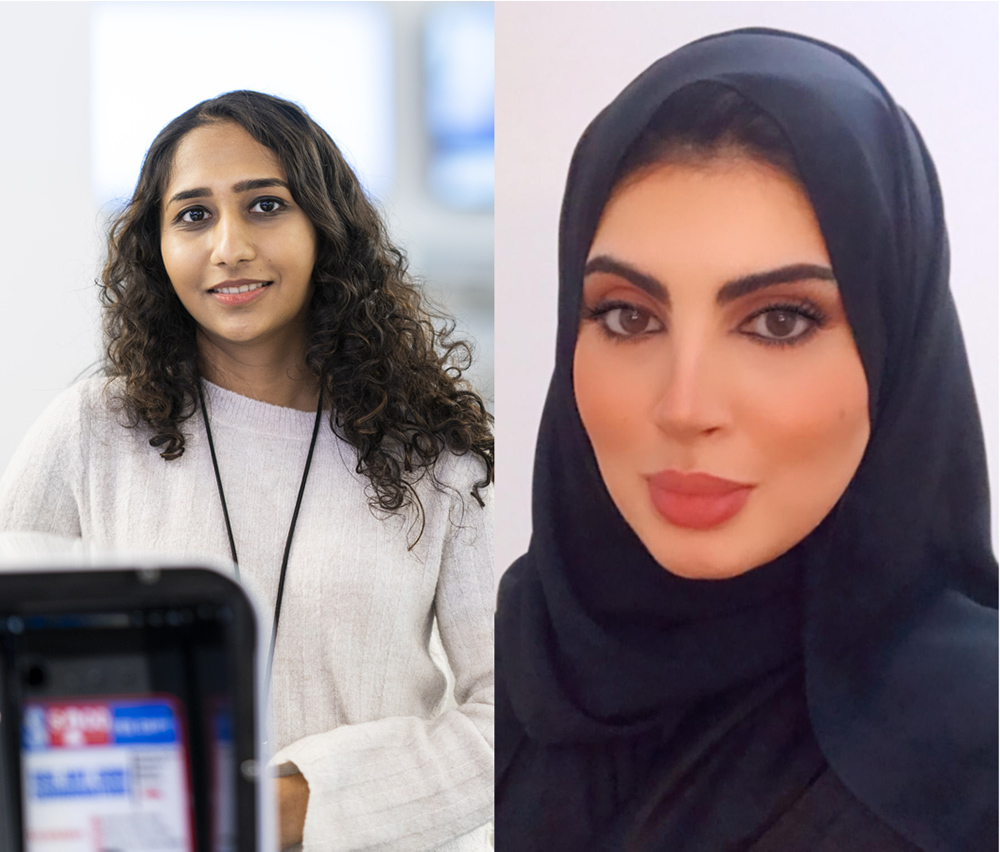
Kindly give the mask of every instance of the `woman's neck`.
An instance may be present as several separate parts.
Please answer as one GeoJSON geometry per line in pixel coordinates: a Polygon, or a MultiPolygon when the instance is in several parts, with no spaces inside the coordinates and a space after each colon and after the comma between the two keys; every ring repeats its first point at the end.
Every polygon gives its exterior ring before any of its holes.
{"type": "Polygon", "coordinates": [[[198,334],[198,345],[202,377],[214,384],[249,398],[274,405],[307,411],[315,411],[319,394],[319,381],[305,368],[304,345],[291,347],[284,345],[270,347],[262,346],[244,347],[225,343],[220,345],[204,335],[198,334]]]}

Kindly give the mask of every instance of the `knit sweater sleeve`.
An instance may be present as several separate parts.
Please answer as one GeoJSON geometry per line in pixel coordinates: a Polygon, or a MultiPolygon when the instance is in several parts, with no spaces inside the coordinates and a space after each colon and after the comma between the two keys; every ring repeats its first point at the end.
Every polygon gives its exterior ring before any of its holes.
{"type": "Polygon", "coordinates": [[[430,720],[412,717],[396,717],[341,727],[301,739],[276,753],[272,765],[294,764],[309,782],[310,794],[303,839],[304,852],[370,849],[388,850],[465,849],[467,845],[448,843],[488,824],[493,819],[493,780],[494,678],[493,655],[493,487],[482,490],[483,510],[469,498],[463,507],[453,503],[452,516],[461,518],[444,544],[434,607],[443,645],[455,677],[455,707],[430,720]]]}
{"type": "Polygon", "coordinates": [[[0,482],[0,532],[38,532],[70,537],[81,536],[81,508],[78,501],[84,469],[81,447],[85,399],[95,382],[91,380],[64,391],[51,403],[32,427],[17,449],[0,482]]]}

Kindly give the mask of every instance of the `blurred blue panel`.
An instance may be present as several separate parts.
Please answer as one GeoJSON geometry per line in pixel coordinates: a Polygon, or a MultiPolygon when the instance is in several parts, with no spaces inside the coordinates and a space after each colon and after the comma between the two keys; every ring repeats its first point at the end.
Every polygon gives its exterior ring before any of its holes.
{"type": "Polygon", "coordinates": [[[143,157],[154,137],[170,120],[201,101],[234,89],[255,89],[297,102],[332,136],[370,194],[379,197],[387,193],[394,179],[394,84],[392,21],[385,4],[358,2],[100,2],[93,5],[91,91],[93,189],[98,206],[119,206],[131,196],[143,157]]]}
{"type": "Polygon", "coordinates": [[[442,3],[428,16],[425,34],[425,67],[426,77],[425,110],[430,139],[428,182],[432,195],[446,205],[467,209],[492,208],[494,196],[494,12],[492,3],[442,3]]]}

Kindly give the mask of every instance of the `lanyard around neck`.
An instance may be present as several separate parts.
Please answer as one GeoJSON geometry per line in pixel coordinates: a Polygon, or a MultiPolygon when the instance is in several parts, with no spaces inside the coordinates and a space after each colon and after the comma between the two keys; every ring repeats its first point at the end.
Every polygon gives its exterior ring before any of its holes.
{"type": "MultiPolygon", "coordinates": [[[[291,545],[302,499],[312,460],[322,415],[322,390],[321,390],[309,449],[285,545],[277,591],[267,664],[267,680],[265,686],[265,695],[269,693],[269,685],[287,567],[291,545]]],[[[200,379],[197,388],[219,495],[229,539],[231,554],[237,577],[240,577],[236,547],[215,450],[210,424],[200,379]]]]}

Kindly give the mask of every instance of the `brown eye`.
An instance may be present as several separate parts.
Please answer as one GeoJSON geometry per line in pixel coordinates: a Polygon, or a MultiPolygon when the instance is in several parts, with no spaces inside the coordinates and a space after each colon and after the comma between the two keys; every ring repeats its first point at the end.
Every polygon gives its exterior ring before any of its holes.
{"type": "Polygon", "coordinates": [[[200,222],[204,220],[207,214],[204,208],[196,207],[182,212],[178,218],[179,221],[191,224],[200,222]]]}
{"type": "Polygon", "coordinates": [[[611,334],[622,337],[631,337],[661,330],[663,326],[652,314],[645,310],[636,306],[616,307],[603,314],[602,320],[606,328],[611,334]]]}
{"type": "Polygon", "coordinates": [[[278,199],[272,198],[260,199],[254,203],[251,209],[256,212],[267,214],[275,213],[284,206],[284,203],[278,199]]]}
{"type": "Polygon", "coordinates": [[[816,320],[798,311],[788,309],[776,308],[765,311],[750,319],[744,328],[751,335],[773,342],[794,342],[809,335],[818,324],[816,320]]]}
{"type": "Polygon", "coordinates": [[[765,315],[765,326],[770,335],[776,337],[783,337],[790,336],[795,330],[796,323],[800,316],[784,311],[772,311],[765,315]]]}

